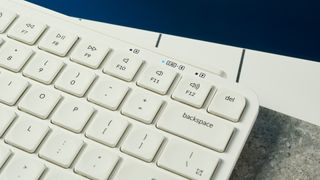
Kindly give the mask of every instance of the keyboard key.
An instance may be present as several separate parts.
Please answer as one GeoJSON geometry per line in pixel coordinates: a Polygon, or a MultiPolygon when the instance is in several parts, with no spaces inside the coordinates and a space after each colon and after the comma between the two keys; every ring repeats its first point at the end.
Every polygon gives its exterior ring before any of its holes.
{"type": "Polygon", "coordinates": [[[82,97],[95,79],[95,74],[92,72],[88,71],[85,69],[78,67],[79,68],[73,67],[66,67],[63,71],[60,76],[57,80],[55,84],[56,88],[76,96],[78,97],[82,97]]]}
{"type": "Polygon", "coordinates": [[[17,156],[15,155],[9,162],[8,167],[7,165],[0,177],[0,179],[11,180],[38,180],[46,168],[45,165],[38,161],[32,158],[25,157],[21,156],[17,156]]]}
{"type": "Polygon", "coordinates": [[[132,80],[139,69],[143,62],[141,59],[139,59],[135,58],[128,54],[118,54],[107,60],[106,64],[103,70],[104,72],[111,75],[126,81],[132,81],[132,80]]]}
{"type": "Polygon", "coordinates": [[[129,124],[127,120],[122,116],[115,114],[111,112],[106,111],[104,112],[98,112],[96,116],[93,119],[86,132],[86,136],[91,139],[106,145],[110,147],[115,147],[123,135],[129,124]]]}
{"type": "Polygon", "coordinates": [[[49,131],[49,127],[40,123],[36,122],[37,120],[25,118],[19,118],[10,129],[8,133],[5,137],[5,142],[6,142],[12,145],[30,153],[33,153],[39,145],[48,132],[49,131]]]}
{"type": "Polygon", "coordinates": [[[34,52],[30,49],[18,43],[15,43],[8,41],[0,48],[0,66],[14,72],[19,72],[24,65],[31,56],[33,53],[34,52]]]}
{"type": "Polygon", "coordinates": [[[47,33],[45,34],[43,38],[40,42],[39,44],[39,48],[43,50],[54,54],[59,56],[63,57],[66,55],[77,40],[79,38],[73,33],[60,30],[53,29],[49,29],[47,33]]]}
{"type": "Polygon", "coordinates": [[[121,111],[123,114],[127,116],[148,124],[152,123],[152,122],[162,105],[163,101],[155,95],[140,91],[138,92],[133,92],[126,101],[121,111]]]}
{"type": "Polygon", "coordinates": [[[169,70],[159,66],[150,66],[152,67],[148,67],[142,74],[137,82],[138,85],[145,88],[155,92],[163,95],[167,93],[167,92],[174,80],[176,76],[176,72],[169,70]]]}
{"type": "Polygon", "coordinates": [[[125,140],[124,141],[121,147],[121,151],[122,151],[128,154],[143,160],[147,162],[151,162],[159,149],[164,139],[164,137],[158,133],[141,127],[134,127],[129,133],[125,140]]]}
{"type": "Polygon", "coordinates": [[[0,44],[1,46],[4,41],[1,37],[0,39],[0,44]]]}
{"type": "Polygon", "coordinates": [[[245,107],[246,103],[246,101],[244,97],[237,93],[227,90],[219,89],[217,93],[215,95],[211,103],[208,108],[208,111],[213,114],[227,119],[236,122],[239,120],[242,113],[245,107]]]}
{"type": "Polygon", "coordinates": [[[56,169],[50,168],[44,177],[43,180],[87,180],[86,178],[78,176],[77,175],[73,173],[67,172],[63,169],[56,169]]]}
{"type": "Polygon", "coordinates": [[[80,174],[91,179],[97,179],[101,180],[108,179],[108,178],[116,165],[119,159],[119,157],[109,152],[104,149],[94,148],[90,148],[85,150],[85,152],[81,155],[79,160],[78,161],[75,166],[75,172],[80,174]]]}
{"type": "Polygon", "coordinates": [[[104,44],[95,42],[81,40],[79,44],[77,46],[75,50],[75,51],[72,52],[71,56],[71,60],[78,63],[95,69],[99,67],[102,61],[103,61],[110,49],[104,44]]]}
{"type": "Polygon", "coordinates": [[[12,153],[10,149],[4,146],[0,145],[0,170],[5,163],[12,153]]]}
{"type": "Polygon", "coordinates": [[[46,88],[42,88],[34,86],[30,88],[26,94],[22,99],[18,106],[21,110],[26,112],[43,119],[46,119],[55,107],[59,101],[61,97],[57,92],[50,90],[46,88]]]}
{"type": "Polygon", "coordinates": [[[15,118],[16,117],[16,113],[11,110],[8,109],[8,108],[1,106],[0,107],[0,118],[1,116],[0,125],[0,137],[2,136],[12,122],[15,118]]]}
{"type": "Polygon", "coordinates": [[[125,161],[122,165],[119,170],[116,174],[114,179],[119,180],[131,180],[129,179],[136,180],[180,180],[185,179],[178,176],[177,176],[158,168],[154,168],[153,166],[146,166],[145,164],[129,161],[125,161]]]}
{"type": "Polygon", "coordinates": [[[9,11],[5,10],[1,8],[0,11],[0,33],[3,33],[16,17],[17,15],[16,13],[9,11]]]}
{"type": "Polygon", "coordinates": [[[88,96],[88,100],[103,107],[107,108],[111,110],[116,110],[124,98],[127,93],[129,89],[128,87],[124,85],[113,79],[104,77],[99,79],[90,92],[88,96]]]}
{"type": "Polygon", "coordinates": [[[47,54],[41,53],[37,53],[28,63],[24,69],[23,71],[23,75],[40,82],[46,84],[50,84],[59,72],[63,66],[64,64],[61,60],[47,54]]]}
{"type": "Polygon", "coordinates": [[[83,145],[83,141],[79,139],[75,138],[69,134],[65,133],[60,133],[54,132],[54,133],[50,135],[48,140],[46,141],[42,147],[39,152],[40,157],[60,166],[66,168],[68,168],[74,160],[77,155],[82,147],[83,145]]]}
{"type": "Polygon", "coordinates": [[[56,111],[51,118],[53,123],[72,131],[78,133],[80,133],[87,122],[92,115],[95,109],[88,104],[77,100],[71,99],[64,99],[57,109],[56,111]]]}
{"type": "Polygon", "coordinates": [[[224,120],[214,116],[205,114],[197,111],[189,107],[184,106],[180,105],[168,105],[157,123],[157,127],[161,129],[195,142],[199,144],[215,150],[220,152],[224,151],[233,133],[234,129],[228,122],[224,122],[224,120]]]}
{"type": "Polygon", "coordinates": [[[33,45],[40,36],[43,33],[47,26],[46,25],[31,18],[26,18],[20,17],[10,29],[8,33],[8,35],[9,37],[27,44],[32,45],[33,45]]]}
{"type": "Polygon", "coordinates": [[[25,90],[26,90],[29,85],[29,83],[25,80],[15,74],[13,74],[4,70],[0,69],[0,87],[1,91],[0,96],[0,102],[11,106],[14,105],[21,96],[25,90]]]}
{"type": "Polygon", "coordinates": [[[204,149],[200,147],[192,145],[179,141],[169,141],[161,155],[157,163],[158,166],[186,177],[187,178],[192,179],[207,180],[211,179],[213,173],[219,162],[219,159],[215,155],[204,149]]]}
{"type": "Polygon", "coordinates": [[[182,78],[174,91],[172,95],[172,98],[179,101],[195,107],[197,108],[201,108],[209,93],[211,89],[211,87],[207,82],[203,82],[194,78],[182,78]]]}

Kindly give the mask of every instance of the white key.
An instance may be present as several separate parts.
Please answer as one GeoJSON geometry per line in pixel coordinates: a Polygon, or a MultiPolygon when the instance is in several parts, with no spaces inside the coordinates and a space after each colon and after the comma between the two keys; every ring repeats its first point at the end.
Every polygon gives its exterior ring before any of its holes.
{"type": "Polygon", "coordinates": [[[111,110],[116,110],[124,98],[127,93],[129,89],[128,87],[122,84],[115,80],[110,77],[108,78],[104,77],[100,79],[99,79],[90,92],[89,92],[88,96],[88,100],[103,107],[107,108],[111,110]]]}
{"type": "Polygon", "coordinates": [[[49,136],[49,138],[40,149],[39,154],[40,157],[65,168],[68,168],[74,160],[77,155],[82,147],[83,145],[83,141],[74,137],[67,133],[59,133],[55,132],[49,136]]]}
{"type": "Polygon", "coordinates": [[[124,133],[127,128],[129,124],[127,120],[124,117],[117,114],[110,112],[106,111],[104,112],[98,112],[96,116],[93,119],[86,132],[86,136],[89,138],[106,145],[111,147],[115,147],[124,133]]]}
{"type": "Polygon", "coordinates": [[[72,131],[77,133],[81,132],[83,128],[89,119],[92,115],[94,111],[94,108],[92,107],[87,103],[72,99],[64,99],[57,109],[55,113],[53,115],[51,119],[53,123],[72,131]]]}
{"type": "Polygon", "coordinates": [[[11,106],[15,104],[20,97],[27,88],[29,84],[28,83],[28,82],[15,74],[8,72],[4,70],[0,69],[0,91],[1,89],[0,98],[0,102],[4,103],[11,106]]]}
{"type": "Polygon", "coordinates": [[[234,131],[234,127],[224,120],[220,118],[211,115],[205,114],[195,110],[190,107],[179,105],[168,105],[157,123],[157,127],[161,129],[177,135],[199,144],[215,150],[220,152],[224,151],[234,131]]]}
{"type": "Polygon", "coordinates": [[[76,174],[68,172],[67,170],[67,172],[63,169],[59,168],[59,169],[54,168],[50,168],[44,177],[43,180],[87,180],[86,178],[78,176],[76,174]]]}
{"type": "Polygon", "coordinates": [[[21,110],[26,112],[43,119],[46,119],[55,107],[59,101],[61,97],[57,92],[44,88],[34,86],[30,88],[26,94],[22,99],[18,106],[21,110]]]}
{"type": "Polygon", "coordinates": [[[32,158],[31,158],[20,156],[15,155],[9,162],[9,163],[4,170],[0,176],[0,179],[9,180],[38,180],[46,168],[42,163],[32,158]]]}
{"type": "Polygon", "coordinates": [[[17,15],[16,13],[9,11],[5,10],[1,8],[0,11],[0,33],[3,33],[16,17],[17,15]]]}
{"type": "Polygon", "coordinates": [[[164,139],[164,137],[158,133],[154,131],[149,130],[145,128],[139,127],[134,127],[130,132],[128,136],[125,139],[121,147],[121,150],[126,153],[133,156],[143,160],[147,162],[151,162],[159,149],[164,139]]]}
{"type": "Polygon", "coordinates": [[[176,173],[191,179],[210,180],[219,162],[219,158],[218,158],[212,153],[203,148],[193,145],[185,143],[181,141],[169,141],[161,155],[157,163],[157,165],[168,170],[176,173]]]}
{"type": "Polygon", "coordinates": [[[4,68],[8,69],[14,72],[19,72],[24,65],[31,56],[33,53],[34,52],[30,49],[18,43],[14,43],[10,41],[7,41],[0,49],[0,66],[4,68]]]}
{"type": "Polygon", "coordinates": [[[100,43],[87,41],[81,40],[79,44],[77,46],[75,50],[75,51],[72,52],[71,56],[71,60],[78,63],[95,69],[99,67],[102,61],[103,61],[110,49],[104,44],[100,43]]]}
{"type": "Polygon", "coordinates": [[[6,142],[12,145],[30,153],[33,153],[42,141],[44,137],[45,137],[49,130],[49,126],[36,122],[39,120],[33,119],[29,119],[24,117],[22,118],[20,117],[13,125],[13,126],[5,137],[5,142],[6,142]]]}
{"type": "Polygon", "coordinates": [[[155,92],[165,95],[173,82],[175,78],[177,73],[173,71],[169,70],[159,66],[150,66],[152,67],[148,67],[142,74],[137,82],[138,85],[155,92]]]}
{"type": "Polygon", "coordinates": [[[151,166],[148,166],[145,164],[129,161],[125,161],[122,165],[119,170],[115,175],[115,180],[180,180],[185,179],[181,177],[170,173],[159,168],[155,168],[151,166]]]}
{"type": "Polygon", "coordinates": [[[193,78],[182,78],[172,94],[172,98],[181,102],[188,104],[197,108],[201,108],[207,97],[211,89],[211,86],[207,83],[197,79],[193,78]]]}
{"type": "Polygon", "coordinates": [[[85,152],[81,155],[79,160],[78,161],[75,166],[75,172],[76,172],[82,175],[91,179],[100,180],[104,180],[108,179],[108,178],[116,165],[119,159],[120,158],[116,155],[105,150],[106,149],[96,148],[90,148],[85,150],[85,152]]]}
{"type": "Polygon", "coordinates": [[[66,55],[77,40],[78,38],[79,37],[74,34],[75,33],[63,31],[50,28],[48,31],[44,36],[42,40],[41,40],[39,44],[39,48],[46,51],[62,57],[66,55]]]}
{"type": "Polygon", "coordinates": [[[246,102],[245,98],[241,95],[237,93],[228,90],[220,89],[219,89],[217,93],[215,95],[208,108],[208,111],[213,114],[227,119],[236,122],[239,120],[242,113],[245,107],[246,103],[246,102]]]}
{"type": "Polygon", "coordinates": [[[35,20],[32,18],[26,18],[20,17],[9,30],[8,35],[9,37],[14,39],[25,43],[31,45],[33,45],[40,36],[43,33],[47,26],[44,24],[35,20]]]}
{"type": "Polygon", "coordinates": [[[0,125],[0,137],[2,136],[12,122],[15,118],[16,117],[16,113],[11,110],[8,109],[8,108],[1,106],[0,107],[0,118],[1,116],[0,125]]]}
{"type": "Polygon", "coordinates": [[[115,55],[111,58],[107,60],[106,64],[103,70],[104,72],[105,73],[106,73],[119,78],[126,81],[132,81],[132,80],[139,69],[143,62],[141,59],[139,59],[135,58],[128,54],[118,54],[116,55],[115,55]]]}
{"type": "Polygon", "coordinates": [[[95,79],[95,75],[94,73],[80,67],[66,67],[61,74],[57,80],[55,84],[56,88],[76,96],[78,97],[82,97],[95,79]]]}
{"type": "Polygon", "coordinates": [[[0,145],[0,170],[1,168],[10,156],[12,154],[11,150],[7,148],[4,146],[0,145]]]}
{"type": "Polygon", "coordinates": [[[41,82],[45,84],[50,84],[59,72],[63,66],[64,64],[61,60],[54,57],[48,54],[46,54],[39,52],[30,60],[26,66],[23,71],[23,75],[35,80],[41,82]]]}
{"type": "Polygon", "coordinates": [[[126,101],[123,106],[121,112],[125,115],[129,117],[133,118],[145,123],[150,124],[153,120],[161,107],[163,102],[160,98],[152,94],[151,94],[144,92],[140,91],[138,92],[133,92],[126,101]]]}

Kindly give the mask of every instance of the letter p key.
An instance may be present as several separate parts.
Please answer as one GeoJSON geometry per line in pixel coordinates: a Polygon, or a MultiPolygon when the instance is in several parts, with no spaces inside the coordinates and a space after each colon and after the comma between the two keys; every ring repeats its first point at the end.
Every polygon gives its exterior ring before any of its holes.
{"type": "Polygon", "coordinates": [[[74,107],[73,110],[73,112],[78,111],[80,109],[78,107],[74,107]]]}

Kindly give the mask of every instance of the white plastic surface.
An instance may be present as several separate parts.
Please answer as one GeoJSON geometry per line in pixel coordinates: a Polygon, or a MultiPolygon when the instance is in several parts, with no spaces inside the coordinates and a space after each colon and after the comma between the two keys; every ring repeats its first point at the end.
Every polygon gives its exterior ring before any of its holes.
{"type": "Polygon", "coordinates": [[[320,126],[320,82],[319,84],[320,76],[320,63],[306,60],[271,54],[249,50],[247,49],[243,64],[243,67],[240,79],[240,83],[252,88],[258,95],[262,105],[268,108],[303,120],[320,126]]]}

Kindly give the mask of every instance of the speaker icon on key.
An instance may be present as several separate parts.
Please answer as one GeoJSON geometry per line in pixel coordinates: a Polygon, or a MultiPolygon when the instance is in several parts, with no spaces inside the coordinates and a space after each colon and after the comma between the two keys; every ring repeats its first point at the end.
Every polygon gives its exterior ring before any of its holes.
{"type": "Polygon", "coordinates": [[[160,71],[156,71],[156,73],[158,76],[162,76],[163,75],[163,71],[159,70],[160,71]]]}
{"type": "Polygon", "coordinates": [[[200,84],[198,83],[190,83],[190,86],[195,89],[198,90],[200,88],[200,84]]]}

